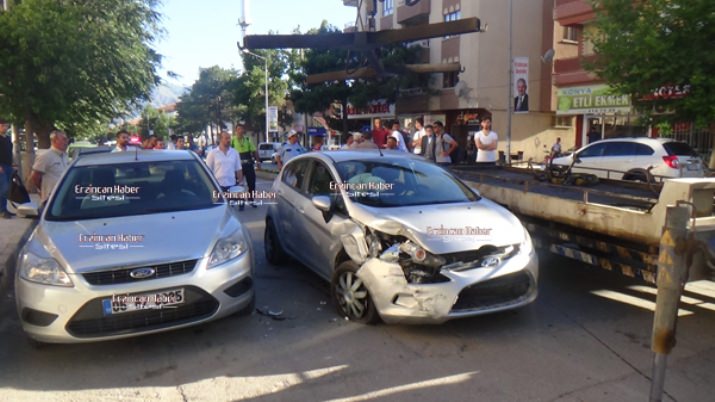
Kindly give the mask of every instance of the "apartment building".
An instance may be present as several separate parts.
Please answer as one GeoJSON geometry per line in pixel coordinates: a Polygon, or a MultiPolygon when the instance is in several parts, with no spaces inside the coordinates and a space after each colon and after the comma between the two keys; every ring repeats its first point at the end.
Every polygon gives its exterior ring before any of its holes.
{"type": "MultiPolygon", "coordinates": [[[[421,0],[411,6],[406,5],[404,0],[390,0],[378,1],[373,28],[366,18],[368,1],[342,0],[345,6],[362,6],[361,15],[365,21],[356,28],[382,30],[475,17],[480,19],[483,32],[426,40],[418,43],[425,48],[424,62],[435,63],[460,62],[462,72],[433,74],[430,81],[434,94],[411,94],[408,90],[400,96],[395,106],[396,117],[405,125],[418,116],[424,116],[427,121],[442,120],[449,131],[463,146],[470,140],[470,134],[479,130],[479,120],[488,115],[492,117],[494,130],[500,135],[499,150],[505,151],[509,117],[509,108],[516,109],[516,81],[510,72],[510,35],[512,58],[519,58],[521,76],[527,80],[528,112],[511,113],[511,154],[516,157],[542,159],[557,137],[570,129],[556,125],[553,110],[552,61],[548,56],[554,45],[554,0],[428,0],[421,0]]],[[[565,146],[569,147],[569,141],[564,137],[565,146]]]]}

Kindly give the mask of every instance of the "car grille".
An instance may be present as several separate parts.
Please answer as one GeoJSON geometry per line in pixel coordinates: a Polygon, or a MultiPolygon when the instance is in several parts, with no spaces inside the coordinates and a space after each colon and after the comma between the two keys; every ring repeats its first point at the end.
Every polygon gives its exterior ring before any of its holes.
{"type": "Polygon", "coordinates": [[[452,308],[452,311],[469,310],[475,309],[507,303],[518,299],[528,293],[532,283],[530,276],[526,272],[522,271],[469,286],[463,289],[460,293],[457,301],[452,308]]]}
{"type": "Polygon", "coordinates": [[[111,296],[94,299],[85,304],[73,317],[66,326],[67,331],[72,335],[79,338],[108,336],[141,332],[170,327],[201,320],[211,316],[218,310],[219,302],[207,293],[197,287],[185,287],[186,302],[174,308],[168,308],[137,311],[104,317],[101,300],[111,296]]]}
{"type": "Polygon", "coordinates": [[[168,277],[185,274],[191,272],[195,267],[198,260],[192,260],[156,265],[149,265],[142,267],[125,268],[117,270],[85,273],[82,276],[92,285],[105,285],[127,283],[168,277]],[[133,270],[144,267],[153,268],[155,271],[153,275],[145,278],[134,278],[129,275],[133,270]]]}

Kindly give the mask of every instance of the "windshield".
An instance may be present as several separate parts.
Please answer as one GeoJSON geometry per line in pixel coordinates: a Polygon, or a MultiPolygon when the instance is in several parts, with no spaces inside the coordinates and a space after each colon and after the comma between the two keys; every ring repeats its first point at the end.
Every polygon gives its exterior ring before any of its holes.
{"type": "Polygon", "coordinates": [[[480,200],[478,196],[466,186],[445,170],[435,165],[417,160],[405,159],[381,159],[340,162],[336,164],[342,183],[341,187],[346,191],[348,196],[352,201],[369,206],[382,207],[391,207],[468,202],[480,200]]]}
{"type": "Polygon", "coordinates": [[[214,185],[210,178],[197,161],[190,160],[180,161],[140,162],[115,165],[99,165],[75,167],[68,172],[52,200],[46,215],[46,220],[74,220],[91,219],[210,208],[216,205],[214,197],[214,185]]]}

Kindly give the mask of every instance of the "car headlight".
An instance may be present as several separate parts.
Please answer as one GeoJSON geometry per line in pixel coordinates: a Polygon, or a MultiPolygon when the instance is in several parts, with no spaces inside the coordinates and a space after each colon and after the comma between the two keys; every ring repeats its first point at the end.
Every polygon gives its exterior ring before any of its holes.
{"type": "Polygon", "coordinates": [[[241,230],[239,229],[226,237],[224,237],[218,240],[214,248],[209,257],[208,268],[212,268],[219,265],[236,258],[240,256],[248,250],[248,244],[241,230]]]}
{"type": "Polygon", "coordinates": [[[69,287],[73,287],[74,285],[68,274],[62,268],[58,262],[53,257],[41,257],[28,250],[20,256],[19,276],[27,281],[49,285],[69,287]]]}

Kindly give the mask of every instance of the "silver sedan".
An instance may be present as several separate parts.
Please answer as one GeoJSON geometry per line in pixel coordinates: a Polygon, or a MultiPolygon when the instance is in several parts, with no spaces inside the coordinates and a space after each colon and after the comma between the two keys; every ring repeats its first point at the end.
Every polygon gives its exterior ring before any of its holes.
{"type": "Polygon", "coordinates": [[[268,261],[277,265],[290,256],[307,266],[331,283],[332,295],[339,314],[355,321],[371,323],[381,319],[386,322],[439,323],[452,319],[517,308],[534,301],[537,296],[538,262],[529,234],[517,218],[506,209],[481,196],[447,171],[420,158],[403,153],[373,150],[310,153],[291,160],[272,184],[280,202],[269,207],[266,219],[265,251],[268,261]]]}
{"type": "Polygon", "coordinates": [[[55,189],[34,231],[20,252],[15,282],[17,305],[23,328],[34,339],[45,342],[70,343],[120,338],[194,325],[236,313],[251,311],[254,303],[253,276],[253,254],[249,237],[212,175],[195,154],[187,151],[139,151],[88,155],[81,157],[72,164],[55,189]]]}

